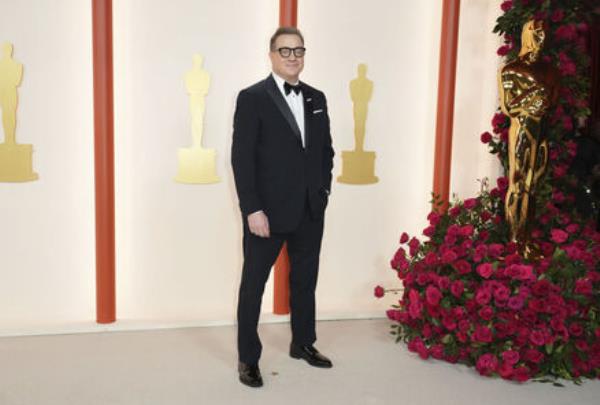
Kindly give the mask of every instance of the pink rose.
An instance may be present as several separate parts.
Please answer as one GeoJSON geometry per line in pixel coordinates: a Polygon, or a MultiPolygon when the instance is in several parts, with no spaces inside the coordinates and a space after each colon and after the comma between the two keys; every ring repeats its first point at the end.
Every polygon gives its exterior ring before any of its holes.
{"type": "Polygon", "coordinates": [[[460,213],[462,208],[459,206],[454,206],[448,210],[449,215],[453,218],[457,217],[460,213]]]}
{"type": "Polygon", "coordinates": [[[488,263],[483,263],[479,265],[478,265],[476,269],[477,273],[482,277],[486,279],[487,279],[492,275],[494,270],[492,264],[488,263]]]}
{"type": "Polygon", "coordinates": [[[375,287],[374,292],[375,297],[380,298],[384,296],[385,292],[384,288],[378,285],[378,286],[375,287]]]}

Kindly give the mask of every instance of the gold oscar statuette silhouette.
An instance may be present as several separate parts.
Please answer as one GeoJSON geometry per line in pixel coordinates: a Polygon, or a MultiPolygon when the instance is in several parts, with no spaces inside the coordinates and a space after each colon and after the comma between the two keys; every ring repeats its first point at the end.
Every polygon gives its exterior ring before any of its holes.
{"type": "Polygon", "coordinates": [[[185,76],[185,84],[189,96],[193,145],[189,148],[180,148],[178,151],[178,172],[175,178],[175,182],[190,184],[205,184],[216,183],[220,181],[219,177],[216,174],[216,153],[214,149],[206,149],[202,147],[202,137],[204,121],[205,107],[205,100],[210,84],[210,75],[202,68],[203,60],[202,55],[196,54],[193,57],[193,66],[192,70],[188,71],[185,76]]]}
{"type": "Polygon", "coordinates": [[[373,90],[373,82],[366,77],[367,68],[367,64],[358,64],[358,77],[354,79],[350,82],[350,93],[353,104],[355,149],[351,151],[342,151],[342,174],[337,178],[338,182],[350,184],[370,184],[378,182],[378,178],[375,174],[375,163],[376,153],[373,151],[364,151],[364,142],[366,130],[366,122],[368,111],[368,104],[371,98],[373,90]]]}
{"type": "Polygon", "coordinates": [[[23,182],[32,181],[38,179],[38,175],[33,171],[32,162],[33,145],[27,144],[18,144],[16,141],[16,117],[18,101],[17,87],[20,85],[23,73],[23,66],[12,58],[13,48],[12,44],[5,42],[2,46],[2,55],[0,58],[0,108],[2,112],[2,126],[4,134],[3,142],[0,145],[0,182],[23,182]]]}
{"type": "Polygon", "coordinates": [[[508,138],[509,184],[505,201],[505,214],[509,227],[509,239],[518,244],[521,252],[525,257],[531,258],[540,257],[539,248],[531,242],[529,226],[535,215],[536,191],[548,164],[548,143],[543,128],[543,117],[557,100],[559,75],[557,69],[549,63],[542,60],[540,54],[545,38],[543,22],[531,20],[524,24],[522,35],[522,43],[519,55],[501,68],[498,77],[498,82],[501,109],[510,119],[508,138]]]}

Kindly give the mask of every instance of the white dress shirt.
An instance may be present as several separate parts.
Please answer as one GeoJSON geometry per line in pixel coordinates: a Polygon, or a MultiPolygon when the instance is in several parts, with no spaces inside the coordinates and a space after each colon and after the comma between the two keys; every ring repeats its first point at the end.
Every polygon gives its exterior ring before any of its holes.
{"type": "MultiPolygon", "coordinates": [[[[295,118],[297,124],[300,130],[302,143],[303,147],[305,147],[305,132],[304,109],[304,101],[302,92],[296,93],[292,90],[287,96],[285,93],[284,86],[285,80],[273,72],[272,75],[281,93],[285,99],[293,114],[295,118]]],[[[295,83],[289,83],[296,86],[299,82],[295,83]]]]}

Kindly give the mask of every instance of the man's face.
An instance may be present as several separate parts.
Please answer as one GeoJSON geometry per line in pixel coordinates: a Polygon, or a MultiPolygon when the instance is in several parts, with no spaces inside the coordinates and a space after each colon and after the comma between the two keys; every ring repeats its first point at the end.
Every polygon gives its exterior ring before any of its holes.
{"type": "Polygon", "coordinates": [[[292,51],[288,58],[283,58],[277,50],[284,47],[293,49],[304,46],[299,36],[291,34],[284,34],[276,38],[274,49],[269,53],[272,64],[272,68],[274,72],[288,82],[294,83],[298,81],[299,75],[302,71],[304,66],[304,57],[296,57],[292,51]]]}

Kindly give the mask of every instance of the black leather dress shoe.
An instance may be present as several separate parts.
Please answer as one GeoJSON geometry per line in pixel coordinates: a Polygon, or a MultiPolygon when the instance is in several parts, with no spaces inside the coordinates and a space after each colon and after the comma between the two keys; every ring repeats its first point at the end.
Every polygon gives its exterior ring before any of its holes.
{"type": "Polygon", "coordinates": [[[263,386],[263,382],[260,371],[258,365],[249,365],[239,361],[238,367],[239,377],[240,382],[250,387],[259,387],[263,386]]]}
{"type": "Polygon", "coordinates": [[[302,346],[292,343],[290,347],[290,357],[297,359],[302,359],[306,360],[309,364],[315,367],[324,368],[332,368],[332,362],[326,357],[319,353],[317,349],[313,345],[308,345],[302,346]]]}

